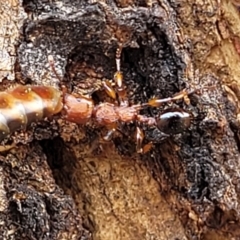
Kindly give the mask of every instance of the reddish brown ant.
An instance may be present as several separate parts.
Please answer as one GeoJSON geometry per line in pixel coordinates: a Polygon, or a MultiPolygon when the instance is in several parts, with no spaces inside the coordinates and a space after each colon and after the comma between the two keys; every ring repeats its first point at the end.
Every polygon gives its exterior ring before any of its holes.
{"type": "MultiPolygon", "coordinates": [[[[185,89],[171,97],[161,99],[155,98],[150,100],[146,103],[141,104],[129,105],[127,96],[120,65],[120,60],[122,49],[121,44],[116,53],[116,72],[114,75],[114,83],[107,81],[103,81],[102,85],[108,95],[112,98],[118,100],[119,104],[114,104],[109,102],[105,102],[95,105],[91,98],[73,94],[68,94],[63,87],[61,91],[52,87],[38,86],[19,86],[0,93],[0,140],[4,139],[9,134],[19,129],[23,129],[31,123],[61,112],[65,120],[79,124],[87,123],[90,119],[94,119],[98,125],[105,126],[108,130],[108,134],[103,138],[108,141],[117,129],[120,122],[127,123],[133,122],[142,123],[151,126],[155,126],[161,131],[166,134],[171,135],[183,132],[190,126],[192,117],[191,113],[179,108],[171,108],[166,110],[157,117],[149,117],[139,114],[139,111],[147,107],[158,107],[165,103],[175,101],[182,99],[189,104],[189,94],[198,93],[199,89],[189,91],[185,89]]],[[[136,151],[141,154],[150,150],[151,143],[142,147],[144,136],[143,131],[138,127],[136,127],[136,151]]],[[[61,80],[54,67],[53,59],[50,56],[49,63],[57,78],[61,80]]]]}
{"type": "MultiPolygon", "coordinates": [[[[182,99],[189,105],[189,99],[187,95],[200,92],[196,89],[191,91],[183,90],[171,97],[162,99],[155,98],[150,100],[146,103],[133,105],[130,106],[127,97],[126,90],[126,86],[124,85],[123,76],[120,65],[120,61],[122,49],[122,45],[120,45],[116,52],[116,71],[114,75],[114,83],[107,81],[103,81],[102,85],[108,95],[114,99],[118,99],[118,105],[109,102],[105,102],[95,105],[92,99],[65,93],[63,97],[64,104],[63,108],[65,113],[64,118],[69,121],[81,124],[85,123],[91,119],[94,119],[98,125],[105,126],[108,130],[108,132],[104,139],[109,140],[117,129],[120,122],[127,123],[136,122],[145,124],[151,126],[156,126],[161,131],[166,134],[171,135],[180,133],[187,129],[191,125],[192,114],[189,112],[179,108],[172,108],[168,109],[162,113],[156,118],[139,114],[139,111],[147,107],[158,107],[165,103],[175,101],[182,99]]],[[[151,147],[151,143],[142,147],[142,143],[144,138],[144,133],[137,125],[135,134],[136,146],[136,151],[139,153],[146,153],[151,147]]],[[[53,70],[55,73],[54,65],[51,63],[53,70]]]]}

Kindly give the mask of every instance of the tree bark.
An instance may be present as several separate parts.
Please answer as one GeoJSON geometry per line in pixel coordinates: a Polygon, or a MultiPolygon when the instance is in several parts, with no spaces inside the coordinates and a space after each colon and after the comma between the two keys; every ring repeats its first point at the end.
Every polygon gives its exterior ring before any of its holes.
{"type": "Polygon", "coordinates": [[[239,150],[239,104],[240,92],[239,88],[240,22],[238,4],[234,1],[215,0],[201,1],[133,1],[120,0],[114,1],[24,1],[20,3],[8,0],[2,1],[0,7],[3,13],[1,19],[0,52],[2,56],[0,60],[1,79],[4,79],[1,90],[14,83],[59,86],[64,84],[70,92],[78,94],[94,93],[92,97],[95,103],[111,101],[101,89],[101,83],[106,79],[112,79],[115,71],[115,53],[119,44],[123,44],[121,66],[130,103],[144,103],[154,97],[163,98],[171,96],[184,89],[200,89],[201,94],[191,94],[189,106],[182,100],[159,108],[147,109],[140,112],[147,116],[156,117],[167,108],[180,108],[191,112],[194,117],[190,128],[180,134],[165,138],[156,127],[142,126],[145,134],[144,145],[152,141],[153,147],[148,153],[141,155],[136,153],[134,135],[136,124],[119,124],[119,131],[109,143],[101,140],[106,129],[90,121],[85,125],[79,125],[65,121],[60,114],[30,126],[26,131],[18,131],[3,141],[11,149],[2,153],[0,160],[1,180],[0,209],[1,225],[0,229],[3,239],[176,239],[239,239],[239,172],[240,167],[239,150]],[[53,57],[58,77],[51,69],[48,62],[49,55],[53,57]]]}

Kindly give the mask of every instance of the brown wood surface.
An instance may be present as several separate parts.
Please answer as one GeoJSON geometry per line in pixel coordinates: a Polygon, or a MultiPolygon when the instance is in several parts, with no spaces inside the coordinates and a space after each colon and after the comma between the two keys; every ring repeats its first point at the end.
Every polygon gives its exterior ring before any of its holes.
{"type": "MultiPolygon", "coordinates": [[[[134,132],[135,124],[119,125],[123,134],[117,133],[113,141],[104,142],[101,137],[105,130],[92,122],[82,126],[67,122],[58,115],[35,124],[25,131],[18,131],[4,141],[5,146],[11,150],[4,151],[2,142],[0,162],[0,234],[3,239],[92,239],[96,240],[129,239],[163,240],[190,239],[240,239],[239,222],[240,207],[239,202],[239,171],[240,167],[239,146],[240,50],[240,20],[238,1],[217,0],[149,1],[134,0],[98,1],[55,1],[25,0],[21,5],[18,1],[0,0],[0,35],[0,65],[1,91],[17,83],[59,86],[59,81],[50,68],[48,62],[49,55],[53,56],[58,73],[69,90],[81,94],[98,89],[104,79],[112,79],[115,70],[115,53],[119,43],[124,44],[122,56],[122,69],[130,103],[146,102],[154,96],[161,98],[171,96],[186,87],[192,89],[198,87],[215,86],[204,90],[202,94],[190,96],[191,104],[187,105],[180,101],[171,105],[193,112],[194,118],[191,127],[184,133],[164,139],[159,131],[153,127],[143,126],[146,137],[144,143],[153,142],[153,150],[141,156],[135,152],[134,132]]],[[[109,100],[101,90],[92,94],[96,104],[109,100]]],[[[155,118],[167,105],[159,109],[145,109],[142,113],[155,118]]]]}

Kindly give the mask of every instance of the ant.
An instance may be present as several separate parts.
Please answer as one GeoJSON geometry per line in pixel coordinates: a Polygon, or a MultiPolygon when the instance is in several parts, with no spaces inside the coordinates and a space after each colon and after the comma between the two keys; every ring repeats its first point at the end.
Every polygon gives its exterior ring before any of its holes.
{"type": "MultiPolygon", "coordinates": [[[[156,126],[162,132],[169,136],[183,132],[191,126],[192,114],[189,112],[180,108],[170,108],[159,114],[158,117],[150,117],[140,114],[140,110],[149,107],[159,107],[165,103],[182,100],[187,104],[191,103],[188,96],[194,93],[200,93],[205,88],[190,90],[184,89],[171,97],[161,99],[157,98],[150,99],[147,103],[130,105],[127,96],[126,87],[124,83],[123,76],[121,69],[121,61],[122,45],[120,44],[116,52],[116,71],[114,75],[113,81],[106,80],[102,82],[102,86],[105,91],[111,98],[115,100],[115,103],[105,102],[95,105],[91,97],[82,96],[77,94],[68,94],[64,85],[60,90],[50,86],[20,85],[0,93],[0,140],[4,139],[11,133],[20,129],[24,129],[32,123],[61,112],[65,120],[79,124],[84,124],[93,119],[98,125],[106,127],[108,131],[104,139],[110,140],[118,128],[119,122],[128,123],[135,122],[141,124],[145,124],[149,126],[156,126]]],[[[142,146],[144,138],[144,133],[138,125],[135,132],[136,149],[137,153],[146,153],[151,149],[152,143],[142,146]]],[[[49,56],[49,63],[52,70],[61,83],[62,80],[56,71],[52,56],[49,56]]]]}
{"type": "MultiPolygon", "coordinates": [[[[113,82],[106,80],[102,81],[102,86],[109,97],[115,100],[118,104],[115,103],[105,102],[95,105],[91,97],[79,96],[75,94],[67,94],[66,91],[63,95],[63,102],[64,118],[65,120],[79,124],[83,124],[92,119],[100,126],[105,126],[108,130],[107,134],[102,138],[109,141],[118,129],[118,124],[122,122],[125,123],[131,123],[133,122],[145,124],[149,126],[155,126],[162,132],[167,135],[172,135],[184,132],[184,131],[190,127],[192,118],[192,114],[189,112],[180,108],[170,108],[161,113],[157,118],[153,117],[148,117],[139,113],[139,111],[147,107],[160,107],[162,104],[183,99],[186,104],[190,103],[188,96],[194,93],[199,93],[201,89],[197,89],[190,91],[184,89],[171,97],[161,99],[153,98],[146,103],[140,104],[130,105],[127,97],[126,88],[123,78],[123,74],[121,70],[121,61],[122,45],[120,44],[116,52],[116,71],[113,78],[113,82]]],[[[142,145],[144,138],[144,134],[140,127],[137,126],[135,136],[136,148],[137,153],[146,153],[152,148],[152,142],[143,146],[142,145]]],[[[50,64],[52,69],[55,73],[58,76],[54,67],[53,61],[50,59],[50,64]]]]}

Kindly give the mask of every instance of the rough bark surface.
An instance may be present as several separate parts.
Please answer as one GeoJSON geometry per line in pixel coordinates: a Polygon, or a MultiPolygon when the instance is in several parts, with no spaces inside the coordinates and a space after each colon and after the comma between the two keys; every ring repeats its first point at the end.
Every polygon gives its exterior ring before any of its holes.
{"type": "MultiPolygon", "coordinates": [[[[239,222],[240,166],[239,149],[240,145],[239,130],[239,104],[240,92],[239,83],[240,71],[238,67],[240,58],[240,15],[235,1],[214,0],[150,1],[133,0],[99,1],[43,1],[37,0],[18,2],[2,0],[0,6],[1,11],[0,60],[1,79],[13,80],[17,83],[26,84],[52,85],[58,88],[60,84],[66,85],[70,91],[81,94],[97,90],[104,79],[111,79],[115,71],[115,53],[119,42],[124,45],[122,57],[122,68],[130,102],[134,103],[145,102],[154,96],[161,98],[171,96],[184,88],[191,88],[213,86],[199,95],[190,96],[191,104],[187,105],[180,101],[170,105],[190,110],[194,116],[191,127],[184,133],[166,138],[155,127],[141,126],[145,132],[145,143],[152,141],[154,145],[151,151],[143,155],[136,155],[134,137],[135,124],[123,125],[119,126],[124,134],[119,134],[110,142],[104,142],[100,139],[105,130],[91,122],[83,126],[64,121],[60,115],[35,124],[25,131],[18,131],[4,141],[6,147],[12,144],[16,146],[1,154],[0,163],[1,178],[0,185],[0,215],[1,221],[0,232],[4,239],[168,239],[240,239],[239,222]],[[49,55],[53,56],[58,74],[62,78],[61,82],[50,69],[48,59],[49,55]]],[[[109,100],[102,91],[97,91],[92,95],[95,103],[109,100]]],[[[155,117],[168,106],[156,109],[146,109],[141,113],[155,117]]],[[[1,89],[13,83],[9,81],[4,81],[1,89]]]]}

